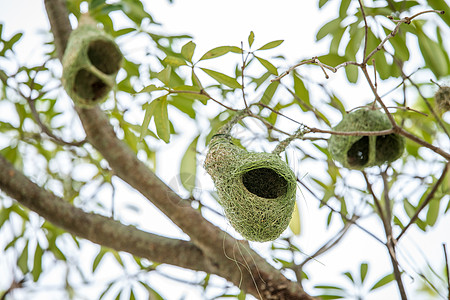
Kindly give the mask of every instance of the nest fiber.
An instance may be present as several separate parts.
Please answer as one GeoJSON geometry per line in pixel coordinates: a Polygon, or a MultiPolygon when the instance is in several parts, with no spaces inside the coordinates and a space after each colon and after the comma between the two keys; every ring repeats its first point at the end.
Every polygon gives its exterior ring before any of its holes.
{"type": "Polygon", "coordinates": [[[210,148],[205,161],[205,168],[214,181],[219,197],[219,201],[223,208],[226,216],[235,230],[248,240],[262,242],[274,240],[279,237],[289,224],[294,208],[296,189],[296,177],[288,166],[277,154],[269,153],[257,153],[249,152],[233,144],[229,135],[225,134],[215,135],[210,144],[210,148]]]}
{"type": "Polygon", "coordinates": [[[436,104],[438,105],[439,109],[445,112],[450,110],[450,87],[448,86],[441,86],[435,95],[436,104]]]}
{"type": "Polygon", "coordinates": [[[80,106],[89,107],[94,106],[104,100],[114,85],[116,75],[120,68],[123,57],[118,46],[114,42],[113,38],[97,28],[95,24],[90,23],[81,25],[71,33],[63,59],[63,73],[62,82],[65,89],[76,105],[80,106]]]}
{"type": "MultiPolygon", "coordinates": [[[[345,167],[352,169],[362,169],[373,166],[380,165],[394,161],[402,155],[405,146],[403,137],[397,134],[389,134],[380,136],[354,136],[332,135],[328,142],[328,148],[333,158],[338,161],[345,167]]],[[[390,129],[392,126],[387,116],[382,112],[378,110],[364,109],[359,109],[344,116],[342,120],[333,130],[338,131],[348,132],[355,131],[378,131],[390,129]]]]}

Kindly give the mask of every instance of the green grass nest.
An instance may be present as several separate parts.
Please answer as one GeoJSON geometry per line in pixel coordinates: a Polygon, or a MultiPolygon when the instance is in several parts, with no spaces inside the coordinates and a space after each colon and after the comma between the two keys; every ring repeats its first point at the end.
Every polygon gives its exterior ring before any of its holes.
{"type": "Polygon", "coordinates": [[[87,23],[89,24],[82,24],[75,30],[71,33],[63,59],[63,71],[62,82],[65,89],[76,105],[86,107],[91,107],[96,105],[105,99],[115,83],[115,78],[121,66],[123,57],[113,38],[97,28],[95,24],[87,23]]]}
{"type": "MultiPolygon", "coordinates": [[[[354,136],[332,135],[328,142],[328,148],[333,158],[347,168],[360,170],[365,168],[395,161],[401,156],[404,150],[405,144],[403,137],[397,134],[389,134],[380,136],[354,136]]],[[[390,129],[392,126],[387,116],[382,111],[364,108],[351,112],[344,116],[342,120],[333,130],[337,131],[349,132],[354,131],[378,131],[390,129]]]]}
{"type": "Polygon", "coordinates": [[[211,176],[217,189],[219,201],[223,208],[226,216],[235,230],[248,240],[262,242],[274,240],[279,237],[289,224],[294,209],[296,190],[296,177],[289,167],[277,154],[269,153],[257,153],[249,152],[233,144],[229,135],[221,134],[213,137],[205,162],[205,169],[211,176]]]}

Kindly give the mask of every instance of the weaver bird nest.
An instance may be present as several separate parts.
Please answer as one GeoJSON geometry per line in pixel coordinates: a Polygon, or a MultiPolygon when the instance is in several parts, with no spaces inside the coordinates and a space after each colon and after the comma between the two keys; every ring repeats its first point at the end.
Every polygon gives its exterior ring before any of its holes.
{"type": "Polygon", "coordinates": [[[87,16],[83,16],[81,20],[78,28],[71,33],[63,59],[63,71],[62,82],[65,89],[76,105],[84,107],[91,107],[96,105],[105,99],[115,83],[115,78],[121,66],[123,57],[118,46],[114,42],[113,38],[102,31],[98,29],[94,21],[87,16]]]}
{"type": "Polygon", "coordinates": [[[435,96],[436,103],[440,110],[441,110],[444,112],[449,111],[450,109],[450,87],[448,86],[441,86],[436,93],[435,96]]]}
{"type": "MultiPolygon", "coordinates": [[[[347,168],[360,170],[365,168],[395,161],[402,155],[405,145],[403,137],[397,134],[392,134],[377,136],[356,136],[332,135],[328,142],[328,148],[333,158],[347,168]]],[[[393,128],[387,116],[382,111],[365,108],[351,112],[344,116],[342,120],[334,129],[336,131],[346,132],[361,131],[380,131],[393,128]]]]}
{"type": "Polygon", "coordinates": [[[279,237],[289,224],[294,209],[296,190],[296,178],[290,167],[275,153],[257,153],[249,152],[233,144],[229,134],[217,134],[211,140],[208,153],[204,164],[205,168],[212,178],[216,186],[219,198],[219,202],[223,208],[226,216],[235,230],[248,240],[262,242],[274,240],[279,237]]]}

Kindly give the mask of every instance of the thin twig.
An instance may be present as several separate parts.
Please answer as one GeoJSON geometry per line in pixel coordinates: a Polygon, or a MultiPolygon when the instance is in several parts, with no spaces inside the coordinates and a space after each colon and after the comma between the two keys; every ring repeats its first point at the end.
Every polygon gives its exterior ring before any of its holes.
{"type": "Polygon", "coordinates": [[[213,101],[220,105],[228,110],[234,111],[238,111],[238,109],[235,109],[226,105],[212,97],[212,96],[203,89],[199,90],[201,91],[182,90],[178,90],[168,89],[169,90],[165,90],[170,94],[187,94],[202,95],[207,97],[213,101]]]}
{"type": "Polygon", "coordinates": [[[448,256],[446,248],[446,244],[444,243],[442,244],[443,248],[445,261],[446,273],[447,285],[448,295],[448,300],[450,300],[450,276],[449,265],[448,256]]]}
{"type": "Polygon", "coordinates": [[[361,230],[363,231],[382,244],[385,245],[385,243],[378,237],[357,223],[355,219],[354,221],[353,218],[349,218],[342,212],[341,211],[334,208],[324,201],[319,197],[307,186],[301,181],[297,179],[297,182],[301,185],[315,198],[323,205],[330,209],[333,213],[339,214],[344,220],[353,224],[361,230]]]}
{"type": "MultiPolygon", "coordinates": [[[[391,221],[388,217],[388,213],[387,211],[391,209],[388,207],[386,207],[386,211],[383,211],[381,204],[374,192],[366,174],[363,170],[362,172],[365,180],[369,191],[372,195],[375,204],[382,220],[383,225],[386,237],[386,246],[391,259],[394,274],[402,300],[406,300],[407,298],[404,286],[402,281],[401,274],[398,261],[396,257],[396,253],[395,248],[396,240],[393,239],[391,221]]],[[[388,198],[386,199],[390,202],[388,198]]],[[[390,203],[387,204],[390,206],[390,203]]]]}
{"type": "Polygon", "coordinates": [[[442,183],[449,168],[450,162],[447,162],[439,178],[436,182],[432,189],[425,199],[421,205],[416,211],[414,215],[411,218],[408,224],[402,229],[401,233],[397,236],[396,240],[398,241],[405,233],[411,225],[415,223],[416,219],[417,220],[420,213],[429,203],[433,198],[438,188],[441,184],[442,183]]]}
{"type": "Polygon", "coordinates": [[[367,51],[368,37],[368,25],[367,21],[366,16],[363,5],[361,0],[358,0],[361,11],[365,26],[364,25],[365,33],[364,45],[363,54],[363,59],[365,59],[367,51]]]}
{"type": "Polygon", "coordinates": [[[241,87],[243,97],[244,105],[245,103],[245,108],[248,108],[248,105],[246,100],[245,91],[244,71],[246,67],[246,57],[244,60],[244,52],[243,47],[243,43],[241,40],[241,51],[242,59],[241,76],[242,80],[241,87]]]}
{"type": "Polygon", "coordinates": [[[407,79],[410,81],[410,82],[415,88],[420,96],[423,100],[434,117],[436,121],[441,128],[450,139],[450,134],[447,130],[446,126],[443,123],[441,119],[437,114],[427,99],[422,93],[419,86],[410,78],[407,79]]]}

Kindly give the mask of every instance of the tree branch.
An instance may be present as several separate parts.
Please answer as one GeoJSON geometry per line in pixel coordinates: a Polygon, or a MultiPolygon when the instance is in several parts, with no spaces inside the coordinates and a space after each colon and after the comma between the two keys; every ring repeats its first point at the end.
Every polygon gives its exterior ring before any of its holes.
{"type": "Polygon", "coordinates": [[[166,263],[195,270],[200,270],[214,273],[215,269],[210,260],[204,255],[200,249],[190,242],[163,237],[142,231],[131,226],[126,226],[115,220],[97,214],[85,212],[33,183],[2,156],[0,156],[0,187],[2,191],[23,205],[34,211],[55,225],[62,228],[72,234],[119,251],[123,251],[161,263],[166,263]],[[185,255],[179,255],[180,251],[185,255]]]}
{"type": "MultiPolygon", "coordinates": [[[[230,236],[203,218],[199,212],[191,207],[188,201],[182,199],[164,183],[140,161],[125,143],[118,139],[107,117],[99,108],[78,108],[77,111],[85,129],[88,141],[100,152],[109,163],[115,174],[141,193],[154,204],[190,237],[192,241],[208,258],[212,260],[215,267],[215,273],[229,280],[246,291],[257,297],[264,294],[266,298],[273,297],[295,299],[313,299],[302,290],[299,285],[286,279],[282,274],[258,255],[245,243],[238,242],[230,236]],[[236,264],[232,263],[225,253],[235,253],[237,245],[239,249],[239,256],[233,256],[236,264]],[[248,272],[242,272],[237,264],[247,266],[248,272]]],[[[53,27],[60,23],[68,24],[68,15],[63,2],[56,0],[45,0],[47,8],[51,3],[60,7],[48,9],[48,16],[53,27]],[[58,10],[58,14],[53,13],[58,10]]],[[[71,29],[66,26],[63,31],[58,28],[53,31],[57,45],[64,49],[66,39],[71,29]]]]}

